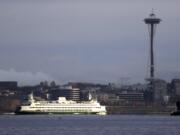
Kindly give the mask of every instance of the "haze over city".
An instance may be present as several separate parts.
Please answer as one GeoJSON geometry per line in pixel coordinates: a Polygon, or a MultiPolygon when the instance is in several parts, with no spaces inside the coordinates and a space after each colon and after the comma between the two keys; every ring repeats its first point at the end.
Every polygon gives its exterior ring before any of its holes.
{"type": "Polygon", "coordinates": [[[180,1],[176,0],[145,0],[147,1],[139,0],[104,0],[65,0],[34,0],[30,1],[16,0],[0,0],[0,81],[18,81],[21,85],[30,84],[35,84],[43,80],[54,80],[61,83],[72,81],[95,82],[101,83],[116,82],[123,77],[128,77],[130,82],[143,82],[148,75],[149,40],[148,30],[146,25],[142,20],[151,14],[152,7],[157,17],[161,18],[162,22],[157,26],[155,41],[155,53],[156,77],[168,80],[176,77],[180,77],[180,52],[179,54],[180,46],[180,31],[179,27],[180,21],[179,7],[180,1]]]}

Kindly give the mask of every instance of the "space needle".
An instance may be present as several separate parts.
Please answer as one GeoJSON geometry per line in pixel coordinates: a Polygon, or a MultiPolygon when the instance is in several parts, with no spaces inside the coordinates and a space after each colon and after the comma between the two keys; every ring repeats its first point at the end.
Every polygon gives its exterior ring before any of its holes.
{"type": "Polygon", "coordinates": [[[162,19],[157,18],[155,14],[153,12],[152,10],[152,13],[149,15],[150,16],[144,19],[145,24],[149,25],[148,26],[149,35],[150,43],[150,79],[149,77],[150,85],[150,89],[153,93],[154,91],[154,76],[155,78],[154,71],[154,67],[155,69],[154,64],[154,40],[155,32],[157,24],[159,24],[161,20],[162,19]]]}

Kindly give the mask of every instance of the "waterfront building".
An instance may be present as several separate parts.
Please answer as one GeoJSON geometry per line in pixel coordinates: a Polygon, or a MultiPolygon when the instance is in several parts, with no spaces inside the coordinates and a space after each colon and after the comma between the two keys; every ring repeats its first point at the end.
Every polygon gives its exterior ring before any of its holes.
{"type": "Polygon", "coordinates": [[[121,92],[123,93],[119,93],[117,94],[119,98],[119,100],[132,101],[144,101],[144,93],[140,92],[132,92],[126,93],[128,92],[121,92]]]}

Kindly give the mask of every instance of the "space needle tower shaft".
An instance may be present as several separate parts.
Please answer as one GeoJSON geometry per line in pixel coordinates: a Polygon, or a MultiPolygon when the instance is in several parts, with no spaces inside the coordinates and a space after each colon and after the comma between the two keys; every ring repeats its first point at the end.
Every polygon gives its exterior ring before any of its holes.
{"type": "Polygon", "coordinates": [[[155,32],[157,24],[159,24],[161,20],[162,19],[157,18],[153,12],[149,15],[149,17],[144,19],[144,21],[148,26],[150,41],[150,80],[154,80],[154,40],[155,32]]]}

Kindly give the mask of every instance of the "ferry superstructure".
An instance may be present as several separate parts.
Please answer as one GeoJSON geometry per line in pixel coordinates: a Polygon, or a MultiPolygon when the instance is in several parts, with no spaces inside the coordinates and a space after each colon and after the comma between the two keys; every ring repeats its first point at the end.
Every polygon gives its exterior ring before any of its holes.
{"type": "Polygon", "coordinates": [[[50,101],[36,101],[34,98],[32,92],[29,96],[28,100],[28,104],[25,104],[17,108],[15,112],[17,114],[90,114],[105,115],[107,114],[106,109],[106,107],[101,105],[100,104],[96,99],[92,99],[88,101],[79,102],[70,100],[66,100],[66,98],[64,97],[59,97],[58,100],[50,101]]]}

